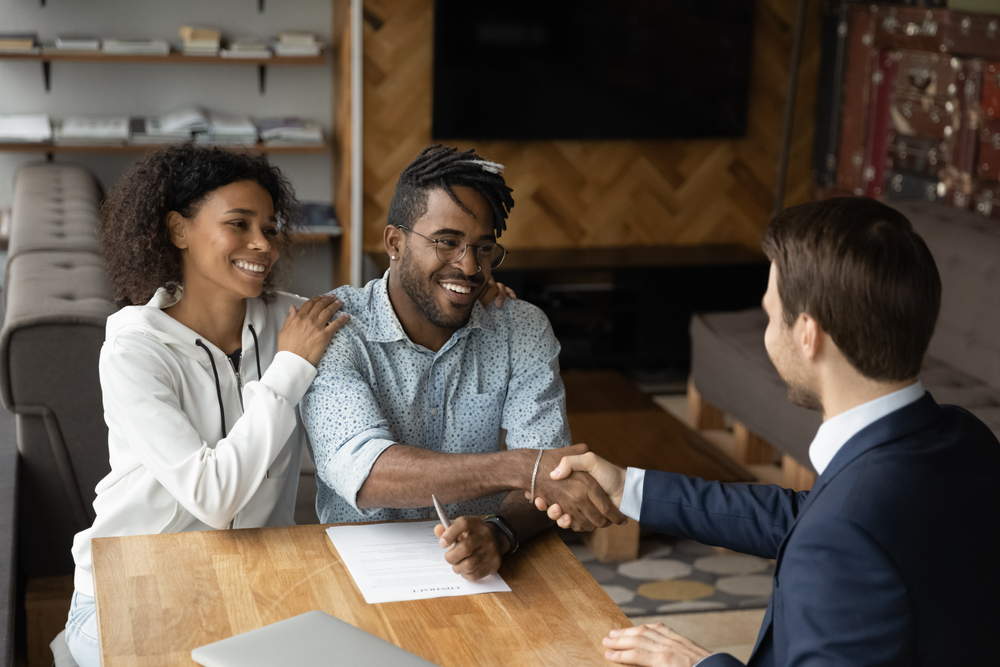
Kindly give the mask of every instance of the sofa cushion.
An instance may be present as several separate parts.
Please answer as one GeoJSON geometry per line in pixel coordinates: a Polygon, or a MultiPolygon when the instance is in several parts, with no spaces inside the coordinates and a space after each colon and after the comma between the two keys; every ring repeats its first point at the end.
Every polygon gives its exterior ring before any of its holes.
{"type": "Polygon", "coordinates": [[[927,354],[951,368],[978,379],[990,386],[1000,388],[1000,223],[968,212],[927,201],[894,202],[894,206],[910,219],[915,229],[924,239],[934,256],[942,281],[942,304],[937,326],[927,354]]]}
{"type": "MultiPolygon", "coordinates": [[[[693,348],[692,375],[696,387],[706,400],[744,424],[752,431],[812,470],[808,449],[821,421],[820,414],[793,405],[788,401],[786,387],[767,355],[763,340],[768,318],[762,309],[741,312],[698,315],[692,320],[691,331],[693,348]]],[[[992,386],[928,354],[921,369],[920,380],[938,403],[957,405],[970,411],[1000,437],[1000,387],[992,386]]]]}
{"type": "Polygon", "coordinates": [[[744,311],[694,315],[690,328],[692,343],[692,376],[696,388],[707,401],[746,425],[749,430],[758,435],[811,470],[812,465],[808,457],[808,448],[821,422],[819,413],[796,406],[787,399],[787,387],[769,359],[764,344],[764,334],[767,324],[767,316],[761,308],[744,311]]]}
{"type": "Polygon", "coordinates": [[[100,186],[91,174],[80,166],[41,164],[22,168],[17,174],[12,205],[12,220],[8,249],[9,257],[13,258],[23,253],[45,251],[84,251],[96,253],[98,249],[96,230],[101,193],[100,186]]]}

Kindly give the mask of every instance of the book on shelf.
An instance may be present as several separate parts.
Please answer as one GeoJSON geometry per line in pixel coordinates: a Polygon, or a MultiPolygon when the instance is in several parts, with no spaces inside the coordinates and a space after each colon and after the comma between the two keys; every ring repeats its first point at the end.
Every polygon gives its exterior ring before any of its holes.
{"type": "Polygon", "coordinates": [[[158,117],[160,128],[165,132],[178,132],[185,131],[189,133],[201,131],[207,131],[209,127],[208,117],[202,109],[195,107],[184,107],[158,117]]]}
{"type": "Polygon", "coordinates": [[[271,43],[271,47],[276,55],[284,57],[313,57],[322,54],[322,44],[316,43],[311,45],[285,44],[276,41],[271,43]]]}
{"type": "Polygon", "coordinates": [[[302,233],[327,233],[331,235],[339,235],[342,231],[334,206],[326,203],[304,202],[300,204],[300,214],[297,221],[299,226],[295,231],[302,233]]]}
{"type": "Polygon", "coordinates": [[[269,146],[322,145],[323,141],[323,135],[322,130],[317,122],[299,117],[275,117],[257,119],[257,130],[262,140],[269,146]]]}
{"type": "Polygon", "coordinates": [[[106,54],[125,55],[160,55],[167,56],[170,52],[170,44],[164,39],[103,39],[102,50],[106,54]]]}
{"type": "Polygon", "coordinates": [[[276,39],[272,44],[272,48],[277,55],[289,57],[306,57],[319,55],[322,50],[322,43],[318,41],[313,33],[301,31],[280,31],[276,39]]]}
{"type": "Polygon", "coordinates": [[[52,128],[48,114],[0,114],[0,143],[39,143],[51,140],[52,136],[52,128]]]}
{"type": "Polygon", "coordinates": [[[37,33],[0,33],[0,50],[15,52],[30,52],[38,47],[37,38],[37,33]]]}
{"type": "Polygon", "coordinates": [[[164,131],[160,124],[160,119],[156,117],[132,117],[130,121],[130,143],[140,145],[151,145],[175,143],[182,143],[191,140],[191,132],[181,130],[170,132],[164,131]]]}
{"type": "Polygon", "coordinates": [[[257,128],[248,116],[228,114],[217,112],[209,112],[208,116],[209,124],[207,131],[196,133],[195,138],[197,143],[254,145],[258,139],[257,128]]]}
{"type": "Polygon", "coordinates": [[[221,40],[221,32],[218,28],[205,26],[181,26],[179,29],[179,34],[182,39],[186,41],[194,41],[209,40],[217,42],[221,40]]]}
{"type": "Polygon", "coordinates": [[[121,144],[129,139],[130,127],[129,118],[122,116],[90,117],[85,116],[71,116],[59,121],[54,121],[53,126],[54,141],[58,144],[121,144]]]}
{"type": "Polygon", "coordinates": [[[182,39],[181,52],[185,55],[215,56],[219,54],[221,42],[221,31],[211,27],[183,26],[178,30],[182,39]]]}
{"type": "Polygon", "coordinates": [[[223,48],[220,53],[221,57],[226,58],[250,58],[254,59],[269,58],[272,56],[272,52],[264,41],[256,37],[242,36],[230,40],[227,48],[223,48]]]}
{"type": "Polygon", "coordinates": [[[57,51],[99,51],[101,47],[100,39],[92,35],[72,33],[57,34],[54,46],[57,51]]]}

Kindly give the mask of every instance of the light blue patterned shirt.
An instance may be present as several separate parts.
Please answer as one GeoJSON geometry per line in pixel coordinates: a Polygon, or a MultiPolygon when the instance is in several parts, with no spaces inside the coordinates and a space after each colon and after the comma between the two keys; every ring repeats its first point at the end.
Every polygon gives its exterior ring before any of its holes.
{"type": "MultiPolygon", "coordinates": [[[[536,307],[524,301],[508,300],[501,309],[475,304],[468,324],[454,333],[437,353],[411,342],[399,322],[387,294],[388,274],[358,290],[347,285],[334,291],[351,317],[349,324],[336,335],[318,366],[318,375],[300,405],[317,471],[317,512],[321,523],[436,518],[433,507],[414,509],[358,509],[355,498],[377,458],[386,448],[396,443],[447,453],[497,452],[505,430],[507,448],[556,448],[570,445],[564,389],[559,373],[558,357],[560,346],[545,315],[536,307]]],[[[495,496],[447,505],[450,516],[495,514],[505,494],[495,496]]]]}

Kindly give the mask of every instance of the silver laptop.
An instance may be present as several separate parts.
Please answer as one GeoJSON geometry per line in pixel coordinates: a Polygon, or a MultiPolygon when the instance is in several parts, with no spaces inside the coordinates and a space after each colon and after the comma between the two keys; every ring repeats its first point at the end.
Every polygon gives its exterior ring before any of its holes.
{"type": "Polygon", "coordinates": [[[405,667],[426,667],[435,664],[321,611],[312,611],[192,650],[192,660],[205,667],[273,667],[279,665],[295,665],[301,667],[328,667],[338,665],[362,667],[382,667],[386,665],[405,667]]]}

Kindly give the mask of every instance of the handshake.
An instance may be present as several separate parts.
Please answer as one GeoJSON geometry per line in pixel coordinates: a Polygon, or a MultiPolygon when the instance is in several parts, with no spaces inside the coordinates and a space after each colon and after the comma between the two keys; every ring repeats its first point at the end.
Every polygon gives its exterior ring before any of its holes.
{"type": "Polygon", "coordinates": [[[562,528],[569,528],[578,532],[585,532],[614,524],[623,525],[628,520],[620,511],[626,475],[626,471],[589,452],[585,443],[559,449],[543,451],[534,483],[534,499],[529,491],[525,491],[525,498],[533,502],[538,510],[543,511],[562,528]]]}

